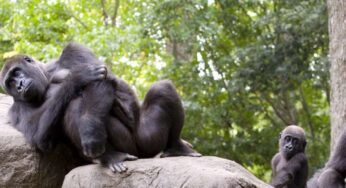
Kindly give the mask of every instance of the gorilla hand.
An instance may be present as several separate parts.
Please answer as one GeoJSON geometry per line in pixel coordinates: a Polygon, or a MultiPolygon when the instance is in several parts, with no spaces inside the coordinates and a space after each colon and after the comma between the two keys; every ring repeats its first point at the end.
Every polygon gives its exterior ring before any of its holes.
{"type": "Polygon", "coordinates": [[[117,173],[115,172],[122,173],[128,170],[125,164],[123,164],[123,161],[131,161],[139,159],[135,156],[125,153],[114,151],[107,151],[109,152],[105,152],[98,160],[100,160],[101,164],[108,167],[112,172],[117,173]]]}
{"type": "Polygon", "coordinates": [[[91,82],[105,79],[107,76],[107,70],[105,66],[103,65],[97,65],[92,64],[88,65],[79,65],[72,68],[70,75],[70,81],[76,82],[75,86],[84,86],[90,83],[91,82]]]}

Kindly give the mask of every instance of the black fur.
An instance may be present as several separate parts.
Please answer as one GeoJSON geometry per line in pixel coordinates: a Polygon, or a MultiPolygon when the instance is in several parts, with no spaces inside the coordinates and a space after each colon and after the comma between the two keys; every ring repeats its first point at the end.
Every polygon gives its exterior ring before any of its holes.
{"type": "Polygon", "coordinates": [[[336,147],[333,152],[330,158],[323,169],[316,172],[312,179],[310,180],[309,181],[308,187],[311,188],[323,188],[327,187],[336,188],[345,188],[346,166],[346,131],[344,130],[337,142],[336,147]]]}

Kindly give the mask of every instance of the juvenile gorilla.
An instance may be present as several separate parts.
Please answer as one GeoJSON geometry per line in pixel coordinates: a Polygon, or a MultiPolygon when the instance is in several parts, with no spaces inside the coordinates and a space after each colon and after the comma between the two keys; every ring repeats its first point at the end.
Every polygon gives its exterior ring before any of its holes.
{"type": "MultiPolygon", "coordinates": [[[[58,113],[56,121],[60,119],[65,110],[63,123],[65,133],[83,155],[91,160],[95,159],[107,166],[113,171],[121,172],[127,170],[121,161],[137,159],[133,155],[141,157],[151,157],[163,150],[162,157],[183,155],[190,156],[200,156],[200,154],[191,149],[188,144],[180,140],[180,134],[184,119],[184,114],[180,99],[170,81],[163,81],[155,83],[148,92],[142,106],[138,104],[137,99],[129,85],[120,79],[108,74],[106,79],[87,84],[76,82],[77,89],[64,93],[68,89],[65,85],[72,81],[68,78],[74,75],[84,75],[90,77],[84,67],[97,67],[97,70],[104,68],[91,51],[78,44],[70,44],[64,50],[58,61],[50,63],[46,69],[37,69],[29,73],[35,77],[29,78],[40,84],[43,80],[34,78],[42,72],[51,80],[48,89],[37,90],[35,85],[28,84],[28,88],[36,95],[45,96],[40,98],[39,102],[34,102],[24,99],[24,101],[34,107],[28,110],[37,110],[41,103],[46,103],[47,99],[54,101],[54,105],[61,102],[54,100],[57,95],[64,99],[64,103],[70,101],[69,105],[62,105],[57,109],[50,109],[58,113]],[[76,70],[83,70],[80,74],[76,70]]],[[[45,128],[35,134],[41,134],[55,136],[56,123],[43,123],[45,128]]],[[[23,120],[21,111],[26,110],[24,105],[20,105],[17,110],[12,111],[15,117],[23,120]]],[[[5,65],[11,69],[24,62],[15,58],[5,65]]],[[[21,79],[20,75],[10,74],[10,76],[3,76],[4,80],[21,79]]],[[[46,150],[45,142],[36,145],[41,149],[46,150]]],[[[31,117],[25,117],[23,121],[31,121],[31,117]]],[[[9,92],[16,100],[18,95],[9,92]]],[[[2,74],[7,75],[9,71],[4,70],[2,74]]],[[[105,77],[104,69],[101,76],[105,77]]],[[[25,128],[22,132],[27,135],[25,128]]],[[[47,110],[46,115],[51,116],[47,110]]],[[[79,80],[85,80],[82,76],[79,80]]],[[[25,72],[26,68],[21,68],[25,72]]],[[[36,63],[30,58],[32,62],[36,63]]]]}
{"type": "Polygon", "coordinates": [[[271,163],[272,165],[273,178],[272,179],[271,185],[277,188],[305,188],[308,174],[308,164],[307,159],[304,152],[305,150],[306,142],[305,133],[303,129],[295,125],[290,125],[285,128],[282,132],[280,137],[279,146],[279,152],[273,158],[271,163]]]}

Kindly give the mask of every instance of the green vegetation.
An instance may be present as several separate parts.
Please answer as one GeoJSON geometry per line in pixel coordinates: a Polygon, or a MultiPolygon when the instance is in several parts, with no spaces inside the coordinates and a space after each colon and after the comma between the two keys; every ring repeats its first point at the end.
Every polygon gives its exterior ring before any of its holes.
{"type": "Polygon", "coordinates": [[[308,139],[307,153],[310,165],[310,175],[325,162],[329,153],[330,134],[329,109],[329,63],[327,59],[328,45],[327,14],[326,3],[322,0],[310,0],[306,1],[294,0],[286,1],[267,0],[100,0],[96,1],[82,0],[0,0],[0,58],[5,58],[16,53],[27,53],[42,61],[46,61],[58,57],[64,45],[71,41],[77,41],[93,49],[96,54],[110,66],[116,75],[126,80],[135,87],[141,99],[150,85],[157,79],[170,79],[174,81],[182,97],[186,111],[186,121],[182,136],[194,145],[196,149],[205,155],[214,155],[231,159],[239,162],[264,181],[269,181],[271,172],[270,167],[270,159],[277,151],[279,133],[287,124],[299,124],[306,130],[308,139]]]}

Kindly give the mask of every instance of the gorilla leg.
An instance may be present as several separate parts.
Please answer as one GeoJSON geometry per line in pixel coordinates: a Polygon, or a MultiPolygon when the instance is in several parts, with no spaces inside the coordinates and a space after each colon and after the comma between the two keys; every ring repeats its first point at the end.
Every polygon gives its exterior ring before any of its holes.
{"type": "Polygon", "coordinates": [[[135,139],[132,134],[128,127],[125,126],[118,118],[114,117],[110,117],[106,125],[108,136],[108,140],[112,145],[115,149],[117,151],[128,153],[132,155],[138,156],[138,152],[135,139]]]}
{"type": "Polygon", "coordinates": [[[154,156],[163,150],[164,152],[160,157],[177,156],[200,156],[202,155],[196,152],[185,142],[181,140],[180,135],[184,122],[184,112],[181,101],[173,85],[170,81],[165,80],[157,82],[151,87],[146,96],[142,105],[140,115],[140,122],[136,134],[136,139],[140,154],[138,155],[141,157],[150,157],[154,156]]]}
{"type": "MultiPolygon", "coordinates": [[[[80,134],[81,127],[85,126],[80,123],[80,119],[77,117],[80,117],[82,112],[81,111],[83,99],[80,97],[70,102],[68,109],[67,108],[64,120],[64,131],[67,136],[78,150],[81,155],[85,158],[94,162],[99,162],[103,165],[108,167],[114,172],[123,172],[127,170],[127,168],[122,162],[126,160],[135,160],[138,158],[121,151],[118,151],[117,148],[113,147],[109,141],[105,140],[104,146],[104,152],[100,156],[96,158],[87,156],[81,153],[84,153],[83,142],[82,143],[83,137],[81,136],[86,136],[80,134]]],[[[116,135],[123,133],[121,132],[117,132],[116,135]]],[[[115,128],[111,130],[122,130],[120,129],[115,129],[115,128]]],[[[111,125],[118,126],[118,124],[113,124],[111,125]]],[[[91,136],[97,139],[95,135],[91,136]]],[[[106,121],[108,126],[109,121],[106,121]]],[[[124,125],[119,124],[120,127],[124,125]]],[[[103,126],[104,130],[106,128],[103,126]]]]}
{"type": "Polygon", "coordinates": [[[105,126],[107,118],[109,117],[109,113],[113,105],[115,89],[109,81],[99,81],[88,85],[82,92],[81,110],[82,110],[81,116],[73,117],[77,119],[80,118],[79,127],[79,134],[80,134],[83,151],[83,154],[88,157],[93,158],[100,156],[105,150],[105,146],[107,137],[106,128],[105,126]]]}

